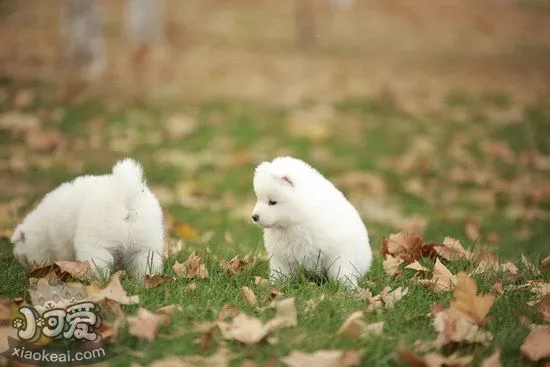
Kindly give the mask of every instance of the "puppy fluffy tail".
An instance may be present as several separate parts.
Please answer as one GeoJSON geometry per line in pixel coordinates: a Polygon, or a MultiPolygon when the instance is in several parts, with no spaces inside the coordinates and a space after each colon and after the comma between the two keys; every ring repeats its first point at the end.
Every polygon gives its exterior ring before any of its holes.
{"type": "Polygon", "coordinates": [[[144,190],[145,184],[143,177],[143,170],[141,165],[131,158],[127,158],[118,162],[117,162],[113,168],[112,174],[120,188],[120,193],[126,206],[129,207],[137,196],[144,190]]]}

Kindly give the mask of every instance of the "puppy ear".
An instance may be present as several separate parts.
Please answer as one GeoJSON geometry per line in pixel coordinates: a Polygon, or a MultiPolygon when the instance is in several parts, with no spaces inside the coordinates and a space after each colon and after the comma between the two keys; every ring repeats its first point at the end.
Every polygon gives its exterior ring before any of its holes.
{"type": "Polygon", "coordinates": [[[21,226],[17,226],[12,235],[11,239],[10,239],[12,243],[15,243],[19,241],[25,241],[25,234],[21,226]]]}
{"type": "Polygon", "coordinates": [[[294,180],[293,180],[287,175],[283,175],[281,178],[281,179],[283,183],[292,186],[290,187],[295,187],[294,180]]]}
{"type": "Polygon", "coordinates": [[[255,172],[263,171],[267,169],[270,165],[271,163],[266,161],[262,161],[255,169],[255,172]]]}

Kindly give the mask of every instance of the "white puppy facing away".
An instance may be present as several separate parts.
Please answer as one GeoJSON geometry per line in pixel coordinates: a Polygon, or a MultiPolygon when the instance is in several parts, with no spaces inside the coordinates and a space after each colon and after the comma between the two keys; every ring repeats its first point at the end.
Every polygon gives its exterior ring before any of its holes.
{"type": "Polygon", "coordinates": [[[372,255],[367,230],[357,211],[339,190],[316,170],[301,160],[290,157],[279,157],[270,162],[263,162],[256,168],[253,183],[254,189],[258,200],[253,211],[252,220],[264,228],[264,243],[270,258],[270,276],[274,281],[290,275],[302,267],[307,271],[317,273],[327,272],[328,276],[347,286],[356,287],[358,279],[369,270],[372,260],[372,255]]]}
{"type": "Polygon", "coordinates": [[[29,264],[48,265],[61,260],[73,260],[88,261],[94,271],[105,275],[116,266],[124,267],[129,273],[137,278],[141,278],[146,274],[153,274],[162,271],[164,242],[162,210],[157,199],[145,184],[141,165],[132,159],[125,159],[116,163],[111,174],[98,176],[81,176],[68,183],[64,183],[46,195],[34,210],[28,214],[16,228],[11,239],[14,244],[14,255],[23,263],[29,264]]]}

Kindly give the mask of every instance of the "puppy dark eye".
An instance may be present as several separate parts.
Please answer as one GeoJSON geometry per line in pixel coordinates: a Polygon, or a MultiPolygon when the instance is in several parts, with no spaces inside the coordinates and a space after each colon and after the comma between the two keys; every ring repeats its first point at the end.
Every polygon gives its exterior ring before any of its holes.
{"type": "Polygon", "coordinates": [[[275,205],[278,203],[275,201],[271,200],[270,199],[268,204],[271,206],[275,205]]]}

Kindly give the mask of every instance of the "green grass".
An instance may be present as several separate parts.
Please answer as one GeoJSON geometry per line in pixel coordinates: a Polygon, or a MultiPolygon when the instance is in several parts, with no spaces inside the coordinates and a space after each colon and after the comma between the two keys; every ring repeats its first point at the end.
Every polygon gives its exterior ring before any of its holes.
{"type": "MultiPolygon", "coordinates": [[[[267,263],[263,261],[241,274],[230,275],[218,266],[218,258],[263,251],[261,231],[234,212],[254,199],[251,183],[254,166],[260,161],[281,154],[292,154],[308,160],[331,179],[337,179],[348,171],[366,170],[379,176],[385,184],[383,193],[374,193],[362,187],[345,188],[351,196],[383,201],[384,205],[405,216],[422,215],[429,220],[423,237],[429,242],[442,241],[445,236],[456,237],[467,247],[484,245],[492,231],[500,236],[499,244],[488,247],[499,256],[516,261],[523,252],[535,262],[550,254],[550,227],[544,218],[528,220],[514,213],[532,209],[548,210],[550,201],[547,189],[534,203],[530,195],[544,187],[550,177],[547,167],[526,167],[517,159],[509,162],[484,154],[483,143],[495,140],[507,142],[516,157],[528,149],[549,157],[550,106],[540,101],[526,107],[523,121],[508,121],[505,112],[515,103],[511,96],[495,93],[478,96],[454,92],[438,114],[407,116],[391,105],[379,101],[349,100],[335,104],[333,118],[337,125],[328,139],[319,141],[288,134],[286,120],[294,110],[268,107],[241,101],[219,101],[189,106],[127,105],[123,108],[108,109],[102,101],[88,101],[61,106],[45,91],[38,89],[40,105],[28,108],[32,114],[40,107],[63,112],[61,121],[47,120],[47,127],[63,131],[70,139],[69,150],[62,155],[49,157],[39,152],[28,151],[28,171],[12,171],[7,164],[12,150],[25,146],[23,142],[5,131],[0,131],[0,158],[3,163],[0,172],[14,182],[29,182],[33,184],[25,195],[19,218],[43,195],[62,181],[86,172],[106,173],[117,158],[130,155],[142,161],[150,184],[174,189],[180,182],[195,182],[204,196],[204,208],[184,208],[176,203],[164,205],[165,214],[190,224],[201,233],[213,231],[214,235],[207,244],[187,240],[184,252],[166,260],[166,273],[171,275],[173,262],[185,260],[191,250],[197,250],[207,265],[210,277],[197,281],[196,291],[184,290],[189,281],[183,278],[150,290],[126,278],[123,283],[128,293],[140,295],[140,306],[152,310],[164,305],[179,304],[184,311],[175,315],[154,343],[137,340],[124,328],[113,347],[121,354],[110,362],[114,365],[127,366],[133,361],[144,364],[169,355],[213,354],[219,343],[203,350],[195,341],[200,335],[192,332],[192,321],[214,320],[223,304],[235,304],[244,312],[266,320],[273,316],[273,310],[261,311],[243,300],[240,289],[247,285],[257,294],[260,308],[269,305],[269,290],[254,284],[254,276],[267,277],[267,263]],[[187,138],[175,140],[161,138],[162,145],[154,140],[167,116],[174,113],[187,113],[197,120],[197,131],[187,138]],[[489,173],[489,182],[457,182],[450,178],[453,168],[489,173]],[[93,148],[87,145],[89,121],[99,117],[105,120],[99,133],[102,145],[93,148]],[[466,235],[463,227],[470,217],[479,221],[481,239],[472,242],[466,235]],[[112,151],[109,141],[124,136],[133,136],[130,151],[112,151]],[[409,179],[419,179],[426,187],[419,193],[407,192],[409,179]],[[499,198],[495,205],[478,198],[486,191],[499,198]],[[403,168],[396,158],[418,157],[409,168],[403,168]],[[516,236],[523,227],[531,233],[527,238],[516,236]],[[454,119],[457,109],[465,113],[466,119],[454,119]],[[72,160],[82,162],[84,170],[71,165],[72,160]],[[225,233],[230,233],[234,242],[225,241],[225,233]],[[77,149],[76,141],[83,141],[84,148],[77,149]],[[475,162],[477,169],[472,169],[467,162],[475,162]],[[466,141],[458,147],[459,138],[466,141]],[[442,200],[448,194],[453,200],[442,200]]],[[[232,341],[226,344],[235,354],[234,365],[245,359],[266,363],[274,356],[281,357],[294,350],[313,351],[326,348],[357,349],[363,353],[362,364],[371,366],[400,365],[396,352],[396,344],[402,339],[411,349],[415,340],[433,340],[436,334],[427,315],[434,303],[450,304],[451,293],[436,294],[412,282],[410,273],[391,279],[384,273],[378,253],[381,239],[397,231],[392,223],[371,219],[368,207],[363,211],[376,257],[373,267],[361,284],[376,294],[386,287],[409,286],[410,292],[392,309],[365,316],[368,322],[385,321],[384,332],[379,336],[366,339],[346,340],[335,333],[350,312],[364,309],[364,304],[333,283],[315,285],[302,278],[287,281],[279,287],[284,295],[296,297],[299,327],[276,330],[277,343],[244,346],[232,341]],[[312,314],[304,314],[306,301],[324,297],[312,314]]],[[[459,348],[460,353],[476,355],[476,364],[497,347],[502,349],[503,366],[531,365],[519,354],[519,347],[529,331],[519,322],[518,315],[525,314],[535,322],[541,321],[527,302],[531,299],[528,290],[508,291],[497,299],[489,315],[488,329],[494,334],[494,341],[489,347],[465,346],[459,348]]],[[[13,259],[9,242],[3,238],[0,250],[0,296],[20,296],[26,289],[26,270],[13,259]]],[[[486,274],[475,277],[482,292],[488,292],[498,278],[505,286],[536,278],[522,268],[521,276],[515,280],[499,274],[486,274]]],[[[448,266],[453,273],[473,270],[474,264],[452,262],[448,266]]],[[[2,187],[0,203],[7,203],[16,198],[9,187],[2,187]]],[[[0,107],[0,113],[10,109],[11,95],[0,107]]],[[[17,218],[6,218],[2,226],[9,229],[17,218]]],[[[134,313],[139,306],[123,307],[128,314],[134,313]]],[[[547,272],[541,276],[548,282],[550,276],[547,272]]]]}

